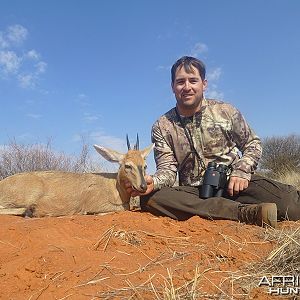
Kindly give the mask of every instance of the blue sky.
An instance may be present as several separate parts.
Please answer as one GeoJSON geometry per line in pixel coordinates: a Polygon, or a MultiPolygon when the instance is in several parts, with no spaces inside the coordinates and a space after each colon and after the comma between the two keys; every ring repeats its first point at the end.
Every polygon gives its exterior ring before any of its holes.
{"type": "Polygon", "coordinates": [[[205,97],[214,97],[231,103],[241,110],[253,129],[262,137],[295,133],[300,135],[300,93],[298,89],[300,82],[300,1],[295,0],[209,1],[143,0],[111,1],[82,0],[24,1],[7,0],[0,3],[0,146],[13,138],[22,143],[44,143],[51,137],[54,149],[75,155],[80,149],[82,135],[90,145],[95,143],[126,152],[125,138],[127,132],[134,141],[137,131],[140,136],[141,146],[146,147],[150,142],[150,132],[153,122],[162,114],[174,106],[175,102],[170,86],[170,66],[182,55],[193,55],[203,60],[207,65],[209,88],[205,97]]]}

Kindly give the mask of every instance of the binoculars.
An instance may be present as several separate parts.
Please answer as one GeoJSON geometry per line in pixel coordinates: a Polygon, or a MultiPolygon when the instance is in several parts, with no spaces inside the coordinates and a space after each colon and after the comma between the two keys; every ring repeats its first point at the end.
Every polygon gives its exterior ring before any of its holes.
{"type": "Polygon", "coordinates": [[[206,198],[215,197],[221,197],[223,194],[224,189],[227,185],[227,174],[229,169],[227,165],[221,164],[218,165],[216,162],[209,162],[203,178],[203,183],[201,187],[200,188],[200,197],[206,199],[206,198]]]}

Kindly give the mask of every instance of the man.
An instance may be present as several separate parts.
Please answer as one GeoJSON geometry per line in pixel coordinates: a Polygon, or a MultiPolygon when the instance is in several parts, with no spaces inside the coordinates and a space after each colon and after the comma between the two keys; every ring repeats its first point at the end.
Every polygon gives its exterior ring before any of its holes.
{"type": "Polygon", "coordinates": [[[172,81],[172,89],[176,99],[176,106],[159,118],[152,127],[152,140],[155,145],[154,152],[157,169],[156,174],[147,177],[147,191],[143,195],[139,194],[128,187],[133,196],[141,195],[141,206],[142,210],[146,210],[158,215],[163,215],[180,220],[186,219],[194,215],[212,219],[229,219],[261,226],[267,224],[276,228],[277,222],[277,212],[280,219],[287,218],[294,220],[300,219],[300,205],[299,192],[294,188],[253,174],[256,168],[262,152],[260,140],[247,123],[239,111],[231,105],[220,101],[205,99],[203,93],[207,87],[206,72],[204,63],[196,58],[184,56],[177,61],[171,69],[172,81]],[[219,164],[224,164],[230,167],[231,171],[228,182],[227,191],[220,197],[212,197],[208,199],[203,199],[199,197],[203,176],[208,163],[213,161],[219,164]],[[179,180],[179,187],[172,187],[178,174],[179,180]]]}

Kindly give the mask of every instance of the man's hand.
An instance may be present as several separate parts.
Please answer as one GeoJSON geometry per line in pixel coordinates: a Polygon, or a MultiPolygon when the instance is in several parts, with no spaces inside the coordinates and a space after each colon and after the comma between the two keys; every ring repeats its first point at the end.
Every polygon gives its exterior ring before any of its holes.
{"type": "Polygon", "coordinates": [[[246,189],[248,187],[249,183],[250,182],[246,179],[239,177],[233,176],[231,177],[230,177],[228,186],[227,191],[230,196],[237,195],[242,191],[246,189]]]}
{"type": "Polygon", "coordinates": [[[125,182],[126,191],[133,197],[137,196],[146,195],[147,195],[152,192],[154,188],[154,184],[152,176],[148,175],[145,175],[145,179],[147,184],[147,190],[143,193],[137,191],[133,189],[131,183],[129,181],[125,182]]]}

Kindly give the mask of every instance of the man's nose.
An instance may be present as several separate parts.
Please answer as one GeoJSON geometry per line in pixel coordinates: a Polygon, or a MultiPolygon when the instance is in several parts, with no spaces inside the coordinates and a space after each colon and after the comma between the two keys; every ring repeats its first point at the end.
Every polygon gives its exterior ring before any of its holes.
{"type": "Polygon", "coordinates": [[[187,90],[191,89],[190,88],[190,82],[187,80],[186,80],[184,85],[184,89],[187,90]]]}

